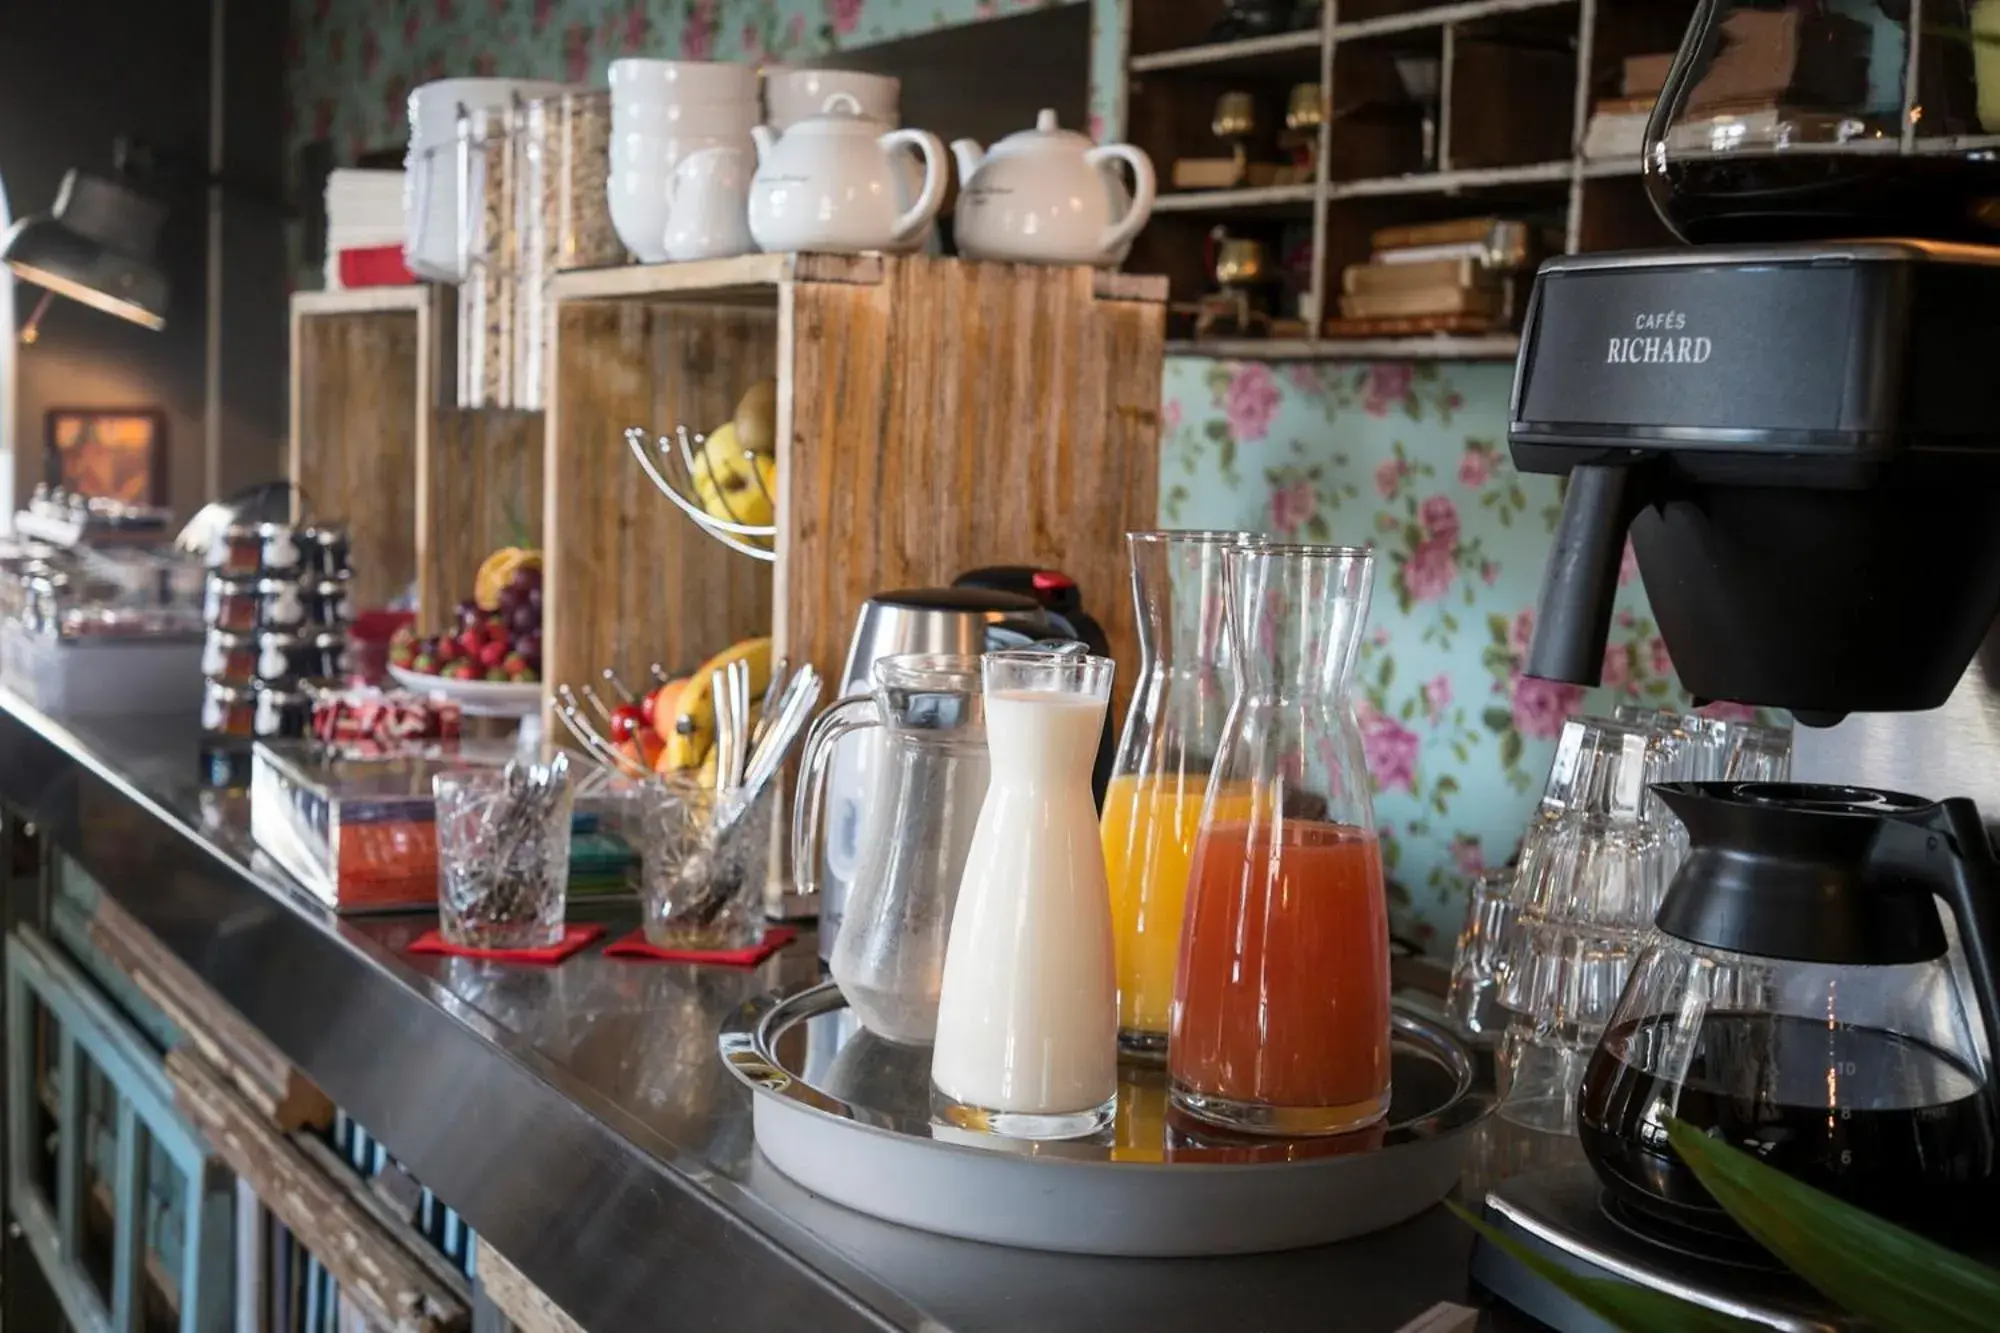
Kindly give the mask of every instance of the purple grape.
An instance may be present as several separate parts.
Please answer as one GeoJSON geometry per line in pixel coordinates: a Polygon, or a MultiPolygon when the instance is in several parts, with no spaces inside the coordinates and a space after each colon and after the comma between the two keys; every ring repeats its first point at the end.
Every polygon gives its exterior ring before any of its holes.
{"type": "Polygon", "coordinates": [[[540,659],[541,639],[539,632],[530,632],[522,635],[515,640],[514,649],[532,662],[539,663],[540,659]]]}
{"type": "Polygon", "coordinates": [[[526,591],[527,604],[533,608],[539,613],[542,609],[543,603],[543,596],[541,587],[538,583],[526,591]]]}
{"type": "Polygon", "coordinates": [[[522,605],[513,610],[509,623],[513,631],[518,634],[526,634],[539,629],[539,616],[532,607],[522,605]]]}
{"type": "Polygon", "coordinates": [[[498,611],[503,617],[510,616],[521,604],[521,591],[510,586],[502,589],[498,596],[498,611]]]}
{"type": "Polygon", "coordinates": [[[459,604],[457,619],[459,630],[472,628],[481,623],[485,613],[473,602],[469,600],[459,604]]]}
{"type": "Polygon", "coordinates": [[[523,590],[538,589],[542,584],[543,578],[541,569],[530,566],[524,566],[516,571],[512,581],[513,585],[523,590]]]}

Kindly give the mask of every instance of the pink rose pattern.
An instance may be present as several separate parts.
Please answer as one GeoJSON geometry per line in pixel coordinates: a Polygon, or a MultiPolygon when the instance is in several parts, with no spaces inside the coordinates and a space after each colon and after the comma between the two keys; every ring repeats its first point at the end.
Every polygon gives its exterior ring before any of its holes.
{"type": "Polygon", "coordinates": [[[1256,441],[1265,438],[1281,399],[1279,386],[1269,367],[1262,363],[1245,363],[1235,372],[1228,385],[1225,404],[1225,417],[1230,431],[1237,440],[1256,441]]]}

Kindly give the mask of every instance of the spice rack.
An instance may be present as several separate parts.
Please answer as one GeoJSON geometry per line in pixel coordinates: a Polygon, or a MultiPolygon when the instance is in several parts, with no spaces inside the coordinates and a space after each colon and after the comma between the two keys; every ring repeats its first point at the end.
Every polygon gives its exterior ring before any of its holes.
{"type": "MultiPolygon", "coordinates": [[[[1552,224],[1566,252],[1673,244],[1644,199],[1639,158],[1585,158],[1584,136],[1595,97],[1614,89],[1624,57],[1676,49],[1694,8],[1693,0],[1324,0],[1316,28],[1236,41],[1208,42],[1204,37],[1224,11],[1223,0],[1135,0],[1123,10],[1126,137],[1152,155],[1167,182],[1175,159],[1223,154],[1209,126],[1217,97],[1226,91],[1250,91],[1267,125],[1281,122],[1290,87],[1317,81],[1323,103],[1312,180],[1301,184],[1213,190],[1164,190],[1126,268],[1168,276],[1174,302],[1187,302],[1212,288],[1204,260],[1205,239],[1215,225],[1266,243],[1282,266],[1286,253],[1305,256],[1306,272],[1283,290],[1284,314],[1302,293],[1322,315],[1336,312],[1343,267],[1367,259],[1374,228],[1494,212],[1528,212],[1552,224]],[[1408,117],[1375,120],[1342,113],[1409,99],[1396,62],[1413,58],[1436,62],[1433,160],[1427,163],[1408,117]]],[[[1519,345],[1513,334],[1349,339],[1326,338],[1314,325],[1303,337],[1175,337],[1169,353],[1273,359],[1358,358],[1512,359],[1519,345]]],[[[1269,152],[1268,127],[1252,145],[1269,152]]]]}

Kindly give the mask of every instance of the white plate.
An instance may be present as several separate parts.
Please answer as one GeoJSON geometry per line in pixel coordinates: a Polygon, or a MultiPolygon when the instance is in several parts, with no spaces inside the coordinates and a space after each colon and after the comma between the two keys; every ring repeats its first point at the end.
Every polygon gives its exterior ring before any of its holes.
{"type": "Polygon", "coordinates": [[[440,694],[458,703],[464,713],[475,716],[518,718],[533,716],[540,711],[542,684],[460,680],[418,673],[392,664],[388,671],[399,685],[414,692],[440,694]]]}

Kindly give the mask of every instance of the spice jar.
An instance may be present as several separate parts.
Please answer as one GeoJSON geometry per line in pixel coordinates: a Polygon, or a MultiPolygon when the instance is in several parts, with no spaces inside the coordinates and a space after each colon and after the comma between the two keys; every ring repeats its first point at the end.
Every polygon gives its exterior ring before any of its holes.
{"type": "Polygon", "coordinates": [[[247,683],[256,678],[257,646],[249,634],[211,628],[205,637],[201,666],[202,675],[209,680],[230,683],[247,683]]]}
{"type": "Polygon", "coordinates": [[[267,522],[257,525],[260,554],[259,570],[266,575],[296,575],[302,564],[302,551],[294,529],[288,524],[267,522]]]}
{"type": "Polygon", "coordinates": [[[254,577],[232,577],[210,574],[205,588],[204,621],[209,628],[241,633],[253,632],[258,627],[260,610],[259,581],[254,577]]]}
{"type": "Polygon", "coordinates": [[[256,583],[258,611],[255,624],[264,629],[296,629],[305,622],[305,602],[301,587],[296,581],[286,578],[267,578],[256,583]]]}
{"type": "Polygon", "coordinates": [[[262,536],[257,526],[250,524],[233,524],[213,533],[204,562],[209,570],[228,576],[254,575],[259,572],[262,562],[262,536]]]}
{"type": "Polygon", "coordinates": [[[312,709],[310,696],[302,689],[267,685],[258,689],[255,696],[253,734],[259,739],[295,739],[304,737],[309,732],[312,709]]]}
{"type": "Polygon", "coordinates": [[[253,687],[210,680],[205,686],[202,713],[202,730],[208,735],[247,738],[256,734],[257,695],[253,687]]]}
{"type": "Polygon", "coordinates": [[[314,524],[298,533],[303,555],[301,568],[305,578],[322,580],[347,578],[350,573],[349,562],[350,540],[347,528],[340,524],[314,524]]]}
{"type": "Polygon", "coordinates": [[[306,591],[306,618],[309,623],[328,628],[344,627],[352,622],[353,612],[348,582],[336,579],[325,579],[309,586],[306,591]]]}

